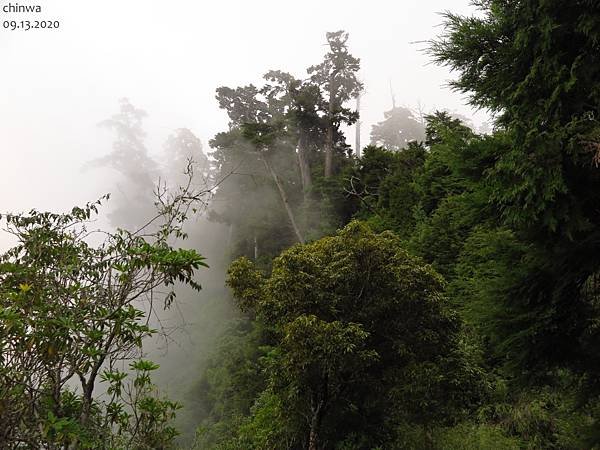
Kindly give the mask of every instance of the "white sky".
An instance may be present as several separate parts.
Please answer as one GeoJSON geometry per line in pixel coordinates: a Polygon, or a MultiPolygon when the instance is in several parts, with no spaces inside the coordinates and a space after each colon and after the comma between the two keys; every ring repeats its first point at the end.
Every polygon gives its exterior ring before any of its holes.
{"type": "MultiPolygon", "coordinates": [[[[82,164],[110,151],[111,136],[96,124],[118,111],[118,98],[127,97],[136,106],[147,111],[148,146],[153,153],[159,152],[163,141],[175,128],[188,127],[201,138],[206,150],[210,138],[226,127],[227,117],[217,106],[214,96],[216,87],[260,83],[260,78],[268,69],[279,69],[304,77],[306,67],[319,62],[325,50],[325,32],[343,29],[350,33],[349,45],[353,54],[362,59],[361,75],[368,91],[362,100],[363,144],[367,144],[371,125],[383,119],[383,111],[391,108],[390,80],[399,105],[416,106],[419,101],[426,109],[445,108],[472,116],[459,95],[443,87],[450,76],[447,70],[430,64],[418,45],[410,42],[427,40],[440,33],[441,11],[473,13],[468,0],[432,0],[410,1],[374,0],[305,0],[301,1],[273,0],[167,1],[145,0],[23,0],[13,3],[41,5],[43,12],[37,17],[18,13],[8,17],[0,11],[0,20],[60,20],[59,30],[8,31],[0,27],[0,211],[25,211],[33,207],[41,209],[63,209],[92,200],[114,188],[113,180],[105,171],[81,171],[82,164]]],[[[349,132],[348,142],[354,145],[354,136],[349,132]]],[[[0,233],[0,248],[7,242],[0,233]]],[[[0,0],[0,6],[8,4],[8,0],[0,0]]],[[[481,113],[477,120],[486,120],[481,113]]]]}

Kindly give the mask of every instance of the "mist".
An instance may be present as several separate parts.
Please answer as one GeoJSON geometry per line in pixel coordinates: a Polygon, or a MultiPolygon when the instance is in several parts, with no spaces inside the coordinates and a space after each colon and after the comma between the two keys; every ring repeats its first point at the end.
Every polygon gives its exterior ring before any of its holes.
{"type": "MultiPolygon", "coordinates": [[[[362,61],[358,79],[364,84],[360,112],[362,147],[369,144],[371,127],[384,119],[384,112],[398,106],[428,113],[440,108],[470,119],[476,127],[489,120],[487,113],[470,108],[463,97],[449,89],[446,82],[453,75],[444,68],[433,65],[423,49],[438,33],[444,10],[467,14],[476,12],[468,0],[409,2],[314,1],[290,2],[270,0],[255,2],[225,0],[219,2],[115,0],[92,2],[57,0],[40,2],[45,17],[60,20],[60,29],[46,34],[0,32],[2,61],[0,113],[0,212],[21,212],[30,210],[67,211],[110,192],[112,198],[101,210],[98,228],[136,227],[152,215],[153,190],[161,180],[174,187],[185,166],[181,164],[168,168],[169,158],[164,151],[170,139],[183,129],[199,139],[195,159],[209,165],[213,159],[208,142],[228,127],[229,117],[214,98],[218,86],[260,85],[263,74],[271,69],[288,71],[300,79],[307,79],[306,68],[318,62],[326,51],[325,32],[345,29],[349,34],[348,47],[362,61]],[[143,159],[121,161],[115,151],[119,129],[108,123],[118,112],[123,99],[142,112],[136,144],[143,159]]],[[[156,339],[145,343],[145,352],[162,366],[156,377],[160,388],[185,406],[177,421],[185,443],[191,442],[196,426],[192,392],[206,361],[213,354],[231,318],[239,316],[224,280],[232,255],[232,226],[209,212],[221,212],[222,205],[210,201],[185,225],[190,238],[177,244],[197,249],[211,268],[201,268],[197,275],[203,291],[178,288],[176,305],[152,319],[175,329],[168,340],[156,339]]],[[[293,242],[293,235],[286,230],[280,247],[258,247],[257,240],[269,238],[255,231],[254,242],[239,243],[240,253],[257,256],[274,253],[293,242]]],[[[266,208],[280,203],[277,195],[265,188],[259,193],[266,208]]],[[[343,127],[347,143],[354,147],[355,125],[343,127]]],[[[0,249],[5,250],[13,244],[9,236],[0,233],[0,249]]],[[[285,229],[285,215],[279,210],[270,217],[285,229]]],[[[204,180],[207,186],[218,180],[204,180]]]]}
{"type": "MultiPolygon", "coordinates": [[[[190,128],[205,144],[227,124],[227,119],[214,100],[215,89],[220,85],[235,86],[258,81],[267,69],[283,69],[299,75],[323,54],[325,31],[343,29],[349,32],[351,50],[362,59],[361,77],[367,87],[362,99],[363,142],[367,144],[370,125],[383,119],[383,111],[391,108],[390,84],[398,104],[416,107],[419,102],[428,110],[447,108],[469,116],[473,114],[460,97],[444,87],[450,75],[445,69],[434,66],[422,52],[423,42],[436,35],[443,11],[472,12],[468,1],[430,1],[402,6],[383,1],[371,3],[367,9],[361,2],[306,2],[302,4],[270,1],[255,3],[232,1],[202,3],[178,0],[168,3],[112,0],[95,5],[72,1],[44,2],[44,16],[61,19],[61,29],[53,34],[1,33],[0,44],[4,63],[1,77],[3,92],[0,108],[0,132],[2,159],[0,174],[3,210],[65,209],[113,190],[113,182],[106,173],[81,172],[82,165],[111,151],[111,137],[96,125],[116,112],[119,98],[126,97],[137,107],[147,111],[146,131],[150,154],[159,153],[166,137],[176,128],[190,128]],[[300,33],[289,32],[294,23],[302,24],[300,33]]],[[[354,142],[350,129],[347,141],[354,142]]]]}

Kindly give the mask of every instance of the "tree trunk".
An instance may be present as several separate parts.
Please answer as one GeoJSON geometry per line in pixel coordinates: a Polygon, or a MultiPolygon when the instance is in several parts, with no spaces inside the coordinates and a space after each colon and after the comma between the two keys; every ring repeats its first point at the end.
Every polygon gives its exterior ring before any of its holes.
{"type": "Polygon", "coordinates": [[[331,75],[330,79],[329,88],[328,122],[327,134],[326,136],[325,159],[324,175],[326,179],[332,175],[333,156],[334,146],[334,132],[335,94],[337,89],[335,85],[335,75],[331,75]]]}
{"type": "Polygon", "coordinates": [[[324,175],[326,179],[327,178],[331,177],[332,173],[333,157],[333,141],[334,139],[333,120],[331,116],[332,113],[330,111],[330,117],[328,120],[328,125],[326,138],[325,157],[324,175]]]}
{"type": "Polygon", "coordinates": [[[258,259],[259,251],[258,242],[256,234],[254,234],[254,259],[255,261],[258,259]]]}
{"type": "Polygon", "coordinates": [[[83,387],[82,404],[81,408],[80,423],[84,428],[88,423],[90,415],[92,402],[92,398],[94,386],[94,380],[90,379],[83,387]]]}
{"type": "Polygon", "coordinates": [[[311,426],[309,438],[308,450],[318,450],[318,431],[315,427],[314,429],[311,422],[311,426]]]}
{"type": "MultiPolygon", "coordinates": [[[[80,376],[81,380],[82,391],[82,398],[80,418],[79,421],[81,428],[85,430],[88,424],[89,419],[91,411],[92,399],[93,392],[94,386],[94,378],[91,377],[86,381],[81,374],[80,376]]],[[[68,446],[68,450],[77,450],[79,447],[79,439],[76,435],[68,446]]],[[[93,370],[93,372],[97,372],[97,370],[93,370]]]]}
{"type": "Polygon", "coordinates": [[[304,244],[304,239],[297,224],[282,183],[265,156],[260,156],[265,166],[271,175],[278,189],[281,199],[283,203],[292,227],[297,238],[300,243],[304,244]]]}
{"type": "Polygon", "coordinates": [[[322,408],[322,404],[319,404],[312,412],[312,416],[310,426],[309,439],[308,446],[308,450],[318,450],[319,446],[319,431],[321,419],[322,408]]]}
{"type": "Polygon", "coordinates": [[[360,111],[360,107],[361,93],[359,92],[356,99],[356,110],[359,115],[359,117],[356,122],[355,143],[355,153],[357,158],[361,159],[361,130],[360,111]]]}
{"type": "Polygon", "coordinates": [[[304,130],[300,130],[300,134],[298,142],[298,159],[301,176],[303,191],[304,199],[306,200],[312,187],[312,178],[310,169],[310,165],[308,159],[308,151],[306,139],[306,134],[304,130]]]}

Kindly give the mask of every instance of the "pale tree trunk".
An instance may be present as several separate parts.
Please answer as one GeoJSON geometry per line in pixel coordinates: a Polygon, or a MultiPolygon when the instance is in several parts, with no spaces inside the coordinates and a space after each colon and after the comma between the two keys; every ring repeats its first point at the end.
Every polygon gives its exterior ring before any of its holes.
{"type": "Polygon", "coordinates": [[[258,259],[259,251],[258,242],[256,234],[254,234],[254,259],[255,261],[258,259]]]}
{"type": "Polygon", "coordinates": [[[359,115],[359,117],[356,122],[355,135],[355,149],[356,157],[360,159],[361,157],[361,130],[360,111],[360,107],[361,93],[359,92],[356,99],[356,110],[359,115]]]}
{"type": "Polygon", "coordinates": [[[309,439],[308,446],[308,450],[319,450],[319,430],[322,417],[322,407],[323,405],[321,401],[317,407],[312,409],[312,415],[310,425],[309,439]]]}
{"type": "MultiPolygon", "coordinates": [[[[316,426],[316,424],[311,423],[310,433],[309,437],[308,450],[318,450],[318,430],[316,426]]],[[[314,418],[313,421],[314,423],[314,418]]]]}
{"type": "Polygon", "coordinates": [[[333,121],[332,115],[333,115],[331,102],[330,104],[329,111],[328,125],[326,137],[325,156],[324,176],[327,178],[331,177],[332,173],[333,157],[334,136],[333,121]]]}
{"type": "Polygon", "coordinates": [[[266,157],[262,156],[261,159],[274,181],[278,189],[280,196],[289,219],[291,225],[297,238],[300,243],[304,244],[304,239],[297,224],[292,210],[288,200],[287,195],[281,181],[274,170],[266,157]]]}
{"type": "Polygon", "coordinates": [[[326,138],[325,155],[325,162],[324,175],[326,179],[332,175],[334,143],[334,128],[335,94],[337,89],[335,85],[335,73],[330,76],[329,91],[328,120],[328,125],[326,138]]]}
{"type": "Polygon", "coordinates": [[[298,142],[298,160],[301,176],[302,185],[303,189],[304,200],[307,200],[310,191],[312,187],[312,178],[310,169],[310,165],[308,159],[308,151],[306,139],[306,134],[304,130],[300,130],[300,134],[298,142]]]}
{"type": "Polygon", "coordinates": [[[324,174],[325,178],[329,178],[332,174],[333,156],[333,124],[331,119],[327,131],[326,141],[325,156],[325,163],[324,174]]]}

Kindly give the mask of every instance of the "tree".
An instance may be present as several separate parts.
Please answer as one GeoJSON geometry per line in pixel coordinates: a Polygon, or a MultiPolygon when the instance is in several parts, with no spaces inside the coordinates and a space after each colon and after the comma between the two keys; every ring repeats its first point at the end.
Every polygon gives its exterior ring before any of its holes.
{"type": "MultiPolygon", "coordinates": [[[[481,230],[468,239],[459,266],[461,293],[468,301],[496,305],[486,331],[499,355],[510,356],[506,364],[527,384],[548,382],[557,371],[569,370],[584,378],[584,405],[597,416],[599,376],[597,344],[598,288],[594,280],[600,271],[600,172],[597,165],[600,136],[600,52],[599,4],[590,1],[490,0],[477,3],[481,10],[477,17],[464,17],[450,13],[446,15],[446,32],[430,46],[434,60],[455,70],[458,77],[451,83],[455,89],[468,95],[473,105],[490,110],[496,115],[496,130],[503,134],[506,145],[496,148],[491,164],[485,171],[488,203],[501,213],[501,229],[481,230]],[[497,264],[489,266],[489,259],[498,260],[497,264]],[[530,375],[526,381],[521,374],[530,375]],[[501,350],[511,348],[508,354],[501,350]]],[[[600,441],[597,422],[595,444],[600,441]]]]}
{"type": "MultiPolygon", "coordinates": [[[[600,173],[594,163],[596,142],[600,133],[598,79],[595,75],[600,69],[597,22],[598,6],[582,0],[572,2],[528,0],[523,2],[492,1],[481,4],[483,14],[475,19],[447,14],[446,35],[431,44],[431,52],[436,60],[457,70],[459,76],[452,84],[456,89],[469,95],[473,104],[496,112],[498,125],[505,130],[511,142],[496,154],[494,163],[487,171],[491,200],[501,212],[504,223],[526,235],[526,240],[547,254],[543,266],[536,269],[522,286],[515,288],[528,304],[546,304],[550,323],[574,321],[574,328],[586,327],[580,320],[589,306],[578,287],[582,278],[591,277],[600,270],[596,257],[586,250],[599,242],[600,173]],[[577,266],[586,270],[585,274],[563,268],[572,260],[578,260],[577,266]],[[557,281],[548,286],[548,279],[557,281]]],[[[540,348],[531,348],[530,356],[539,362],[540,348]]],[[[525,348],[543,340],[526,338],[525,348]]],[[[578,339],[565,329],[564,341],[578,339]]],[[[531,322],[532,330],[538,326],[531,322]]]]}
{"type": "Polygon", "coordinates": [[[306,201],[311,193],[313,182],[312,168],[317,160],[318,151],[325,139],[324,138],[325,129],[323,119],[319,114],[320,106],[322,102],[321,92],[318,86],[308,81],[305,81],[293,87],[290,93],[292,101],[289,116],[298,133],[298,156],[300,169],[302,178],[303,190],[306,201]]]}
{"type": "Polygon", "coordinates": [[[357,96],[364,86],[357,78],[357,73],[360,68],[360,60],[350,54],[347,47],[348,33],[341,31],[336,32],[328,32],[326,35],[329,51],[325,56],[323,62],[307,69],[312,81],[320,88],[323,93],[325,114],[327,122],[326,131],[324,177],[329,178],[333,173],[333,159],[336,148],[339,144],[336,139],[339,134],[338,129],[343,122],[351,126],[358,118],[358,113],[344,106],[345,102],[357,96]]]}
{"type": "Polygon", "coordinates": [[[200,139],[190,130],[186,128],[181,128],[174,131],[167,139],[164,145],[164,175],[168,184],[173,187],[184,185],[187,181],[185,173],[190,160],[194,161],[194,174],[205,187],[211,186],[215,184],[214,175],[210,162],[204,152],[202,146],[200,139]]]}
{"type": "Polygon", "coordinates": [[[573,237],[599,223],[598,208],[600,201],[598,185],[600,181],[596,164],[600,130],[598,77],[600,62],[598,47],[600,32],[597,26],[598,4],[585,0],[570,2],[558,0],[493,1],[479,2],[482,14],[477,17],[465,17],[446,13],[446,33],[431,44],[430,51],[435,61],[457,71],[459,77],[450,83],[455,89],[469,95],[472,104],[496,112],[498,125],[513,133],[514,143],[510,150],[499,156],[493,171],[495,186],[493,199],[502,210],[507,223],[520,226],[534,225],[546,233],[557,233],[573,237]]]}
{"type": "Polygon", "coordinates": [[[423,123],[415,117],[414,113],[410,109],[403,107],[394,107],[393,109],[384,113],[385,120],[377,124],[372,126],[371,137],[371,145],[380,146],[390,150],[398,151],[405,148],[411,141],[422,142],[425,138],[425,131],[423,123]]]}
{"type": "MultiPolygon", "coordinates": [[[[241,252],[255,257],[278,254],[290,241],[303,242],[307,239],[318,237],[340,225],[338,218],[341,197],[340,180],[331,178],[334,151],[340,153],[347,148],[340,125],[354,122],[358,115],[343,104],[355,95],[362,86],[355,77],[360,62],[348,53],[346,46],[347,34],[340,32],[327,34],[330,50],[322,64],[309,68],[310,79],[302,80],[282,71],[272,70],[264,74],[265,84],[259,87],[252,85],[234,88],[224,87],[217,88],[217,101],[230,117],[229,130],[218,134],[211,142],[218,171],[233,171],[233,175],[217,194],[217,199],[234,198],[236,206],[214,208],[212,217],[231,225],[232,241],[239,242],[241,252]],[[275,207],[281,205],[289,231],[282,226],[281,212],[275,207]],[[324,159],[327,181],[317,173],[322,170],[324,159]],[[272,202],[273,192],[280,198],[278,202],[272,202]],[[244,201],[238,203],[238,199],[243,193],[244,201]]],[[[350,166],[337,159],[335,168],[340,172],[350,166]]]]}
{"type": "Polygon", "coordinates": [[[460,325],[453,313],[447,309],[442,293],[443,280],[431,269],[404,251],[398,238],[389,232],[376,235],[359,222],[353,222],[337,234],[306,245],[296,245],[274,260],[271,275],[264,277],[248,259],[239,259],[230,266],[228,282],[242,310],[250,311],[275,332],[276,340],[267,362],[271,390],[280,400],[292,423],[300,424],[296,431],[296,440],[311,450],[333,445],[360,433],[372,445],[383,444],[399,423],[429,423],[433,418],[450,417],[454,404],[463,407],[479,395],[473,373],[456,361],[464,361],[457,346],[460,325]],[[423,403],[437,406],[421,408],[423,403]]]}
{"type": "Polygon", "coordinates": [[[415,223],[415,209],[419,203],[419,198],[414,181],[421,170],[426,158],[426,151],[423,145],[411,142],[406,149],[400,152],[379,147],[369,146],[365,148],[359,165],[354,170],[345,189],[356,205],[357,217],[367,219],[372,226],[381,231],[388,229],[395,231],[400,236],[405,238],[412,233],[415,223]]]}
{"type": "Polygon", "coordinates": [[[242,132],[244,137],[253,144],[254,148],[274,182],[276,186],[290,223],[298,242],[304,243],[304,238],[297,221],[285,188],[281,179],[275,170],[271,162],[272,154],[283,144],[282,139],[285,135],[280,124],[257,124],[247,123],[242,126],[242,132]]]}
{"type": "Polygon", "coordinates": [[[108,167],[119,172],[122,178],[118,184],[119,195],[116,206],[109,216],[113,225],[133,228],[140,226],[139,218],[149,216],[152,212],[153,197],[152,196],[155,179],[158,175],[158,167],[155,161],[148,155],[148,151],[144,143],[145,135],[142,125],[147,113],[131,104],[128,99],[124,98],[120,100],[120,112],[101,122],[100,126],[114,131],[116,135],[112,152],[105,156],[92,161],[90,165],[96,167],[108,167]]]}
{"type": "Polygon", "coordinates": [[[157,192],[158,213],[145,226],[133,232],[121,229],[113,233],[86,229],[102,200],[64,214],[32,211],[28,214],[4,215],[8,230],[19,243],[0,257],[0,421],[3,425],[0,435],[0,446],[7,449],[126,448],[144,449],[168,447],[177,433],[169,424],[178,405],[157,396],[149,374],[159,366],[142,359],[143,339],[160,331],[149,327],[150,316],[156,307],[169,307],[175,299],[174,283],[183,283],[200,290],[193,273],[205,265],[204,258],[195,251],[173,247],[169,242],[172,237],[184,237],[182,226],[192,206],[205,193],[189,190],[190,183],[177,193],[157,192]],[[94,395],[100,381],[107,383],[108,396],[104,401],[94,395]],[[133,359],[129,371],[123,367],[127,361],[133,359]]]}
{"type": "MultiPolygon", "coordinates": [[[[250,176],[258,176],[270,178],[275,187],[291,228],[298,242],[304,242],[304,237],[300,228],[286,188],[291,184],[288,180],[295,178],[296,142],[290,135],[285,118],[286,112],[289,106],[288,90],[278,85],[267,85],[261,89],[250,85],[233,89],[224,87],[217,89],[217,98],[220,104],[228,113],[231,120],[229,131],[218,135],[211,143],[217,150],[217,159],[224,161],[234,156],[237,160],[238,168],[251,169],[250,176]],[[290,172],[291,168],[291,174],[282,179],[280,172],[290,172]]],[[[277,79],[292,81],[291,77],[279,73],[277,79]]],[[[267,74],[266,77],[273,79],[274,75],[267,74]]]]}
{"type": "MultiPolygon", "coordinates": [[[[235,255],[245,255],[256,258],[261,256],[277,254],[283,247],[296,241],[287,216],[281,205],[281,199],[263,163],[257,157],[255,149],[247,139],[243,137],[240,128],[217,134],[210,144],[214,150],[211,155],[214,159],[215,170],[219,178],[224,180],[215,194],[210,210],[209,219],[224,223],[229,227],[229,247],[235,255]]],[[[282,160],[277,159],[277,168],[289,168],[289,159],[281,154],[282,160]]]]}

